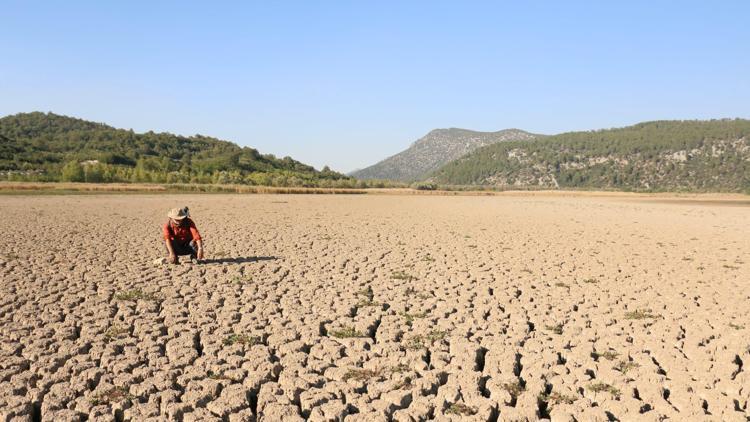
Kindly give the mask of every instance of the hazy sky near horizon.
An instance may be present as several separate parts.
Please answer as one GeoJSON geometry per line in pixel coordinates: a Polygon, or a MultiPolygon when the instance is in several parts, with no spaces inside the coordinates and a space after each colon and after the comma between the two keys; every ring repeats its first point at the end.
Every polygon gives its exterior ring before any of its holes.
{"type": "Polygon", "coordinates": [[[611,2],[579,1],[488,2],[396,1],[360,2],[328,1],[260,2],[81,1],[55,2],[11,0],[2,2],[3,23],[0,27],[0,115],[31,111],[50,111],[136,130],[211,135],[280,156],[287,155],[320,168],[326,163],[340,172],[365,167],[401,150],[433,128],[457,127],[489,131],[514,127],[542,134],[622,126],[646,120],[750,117],[750,1],[645,1],[611,2]]]}

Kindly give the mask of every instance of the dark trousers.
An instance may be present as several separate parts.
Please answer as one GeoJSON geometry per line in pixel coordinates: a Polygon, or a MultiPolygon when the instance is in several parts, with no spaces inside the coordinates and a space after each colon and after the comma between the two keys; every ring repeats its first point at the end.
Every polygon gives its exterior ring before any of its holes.
{"type": "Polygon", "coordinates": [[[189,255],[194,258],[197,257],[197,251],[196,246],[194,241],[183,242],[176,240],[172,240],[171,243],[173,249],[176,256],[189,255]]]}

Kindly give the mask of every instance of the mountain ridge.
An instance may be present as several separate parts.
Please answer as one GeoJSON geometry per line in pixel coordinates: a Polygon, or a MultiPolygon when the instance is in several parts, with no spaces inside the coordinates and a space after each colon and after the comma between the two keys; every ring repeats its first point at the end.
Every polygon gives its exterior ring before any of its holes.
{"type": "Polygon", "coordinates": [[[360,179],[384,179],[404,181],[414,181],[420,179],[441,166],[478,148],[495,143],[513,140],[530,140],[540,136],[518,129],[507,129],[491,132],[485,132],[459,128],[441,128],[432,130],[422,137],[411,143],[407,149],[390,156],[366,168],[354,171],[348,174],[360,179]]]}

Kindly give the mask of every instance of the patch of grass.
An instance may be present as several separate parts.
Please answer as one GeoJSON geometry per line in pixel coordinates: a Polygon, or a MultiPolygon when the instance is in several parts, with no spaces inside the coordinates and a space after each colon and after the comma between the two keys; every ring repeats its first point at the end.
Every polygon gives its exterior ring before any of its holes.
{"type": "Polygon", "coordinates": [[[361,291],[357,293],[357,297],[358,296],[362,297],[356,305],[356,307],[379,306],[380,303],[373,301],[374,295],[372,288],[368,286],[368,288],[361,291]]]}
{"type": "Polygon", "coordinates": [[[114,295],[114,300],[127,301],[135,301],[139,300],[156,301],[159,299],[154,293],[146,293],[139,289],[131,289],[133,290],[123,291],[119,292],[114,295]]]}
{"type": "Polygon", "coordinates": [[[589,385],[587,389],[595,393],[604,392],[610,393],[613,397],[619,397],[621,393],[619,389],[609,384],[601,382],[597,382],[589,385]]]}
{"type": "Polygon", "coordinates": [[[723,268],[734,270],[738,270],[740,268],[737,266],[729,265],[724,263],[723,268]]]}
{"type": "Polygon", "coordinates": [[[445,413],[447,414],[463,416],[469,416],[477,414],[477,409],[462,403],[453,403],[446,409],[445,413]]]}
{"type": "Polygon", "coordinates": [[[329,336],[340,339],[347,338],[357,338],[368,337],[364,333],[357,331],[353,326],[346,326],[348,327],[343,327],[337,330],[330,331],[329,336]]]}
{"type": "Polygon", "coordinates": [[[129,333],[129,328],[123,326],[113,325],[106,330],[104,334],[104,338],[105,342],[109,342],[119,337],[124,334],[129,333]]]}
{"type": "Polygon", "coordinates": [[[410,369],[408,365],[401,363],[396,366],[391,368],[391,372],[394,373],[402,373],[407,371],[410,369]]]}
{"type": "Polygon", "coordinates": [[[422,300],[425,300],[430,298],[433,297],[423,292],[419,292],[415,289],[413,287],[409,286],[405,291],[405,295],[410,296],[414,296],[422,300]]]}
{"type": "Polygon", "coordinates": [[[504,383],[502,386],[503,390],[509,393],[515,400],[518,396],[525,391],[525,387],[518,381],[510,383],[504,383]]]}
{"type": "Polygon", "coordinates": [[[693,258],[691,257],[683,257],[682,260],[685,261],[693,261],[693,258]]]}
{"type": "Polygon", "coordinates": [[[411,326],[413,322],[416,318],[423,318],[427,316],[427,313],[425,312],[410,313],[404,312],[399,312],[399,315],[403,317],[405,320],[407,325],[411,326]]]}
{"type": "Polygon", "coordinates": [[[554,333],[554,334],[561,335],[563,332],[563,324],[557,324],[553,326],[547,325],[545,325],[545,329],[554,333]]]}
{"type": "Polygon", "coordinates": [[[622,360],[616,365],[612,368],[624,374],[628,374],[626,373],[631,370],[639,367],[640,365],[635,362],[623,360],[622,360]]]}
{"type": "Polygon", "coordinates": [[[533,271],[527,268],[525,268],[520,271],[525,272],[530,274],[533,274],[533,271]]]}
{"type": "Polygon", "coordinates": [[[554,284],[556,285],[554,286],[559,287],[570,289],[570,286],[567,284],[563,282],[558,282],[554,284]]]}
{"type": "Polygon", "coordinates": [[[215,380],[227,380],[234,381],[233,379],[229,377],[222,373],[215,373],[212,371],[208,371],[207,374],[208,378],[215,380]]]}
{"type": "Polygon", "coordinates": [[[236,284],[240,284],[240,285],[248,283],[252,283],[253,279],[251,275],[239,275],[232,278],[231,283],[236,284]]]}
{"type": "Polygon", "coordinates": [[[746,327],[742,325],[738,325],[733,323],[729,323],[729,327],[736,330],[741,330],[745,328],[746,327]]]}
{"type": "Polygon", "coordinates": [[[404,345],[407,349],[412,350],[420,350],[432,345],[436,342],[442,340],[446,337],[447,333],[446,331],[437,330],[433,330],[425,335],[416,335],[410,338],[406,341],[404,345]]]}
{"type": "Polygon", "coordinates": [[[395,390],[408,389],[412,387],[412,381],[411,377],[405,377],[404,380],[403,380],[394,386],[393,390],[395,390]]]}
{"type": "Polygon", "coordinates": [[[595,359],[604,358],[610,361],[611,361],[618,357],[619,353],[614,351],[610,351],[612,350],[601,353],[597,352],[593,352],[592,355],[595,359]]]}
{"type": "Polygon", "coordinates": [[[658,317],[658,316],[652,313],[650,309],[645,309],[643,310],[638,310],[627,312],[625,315],[625,319],[632,320],[654,319],[658,317]]]}
{"type": "Polygon", "coordinates": [[[424,257],[423,257],[422,261],[427,262],[435,262],[436,260],[429,254],[424,257]]]}
{"type": "Polygon", "coordinates": [[[364,307],[374,306],[378,306],[382,305],[378,302],[372,301],[371,299],[363,298],[364,299],[360,299],[360,300],[355,306],[359,308],[364,307]]]}
{"type": "Polygon", "coordinates": [[[406,341],[404,345],[407,349],[412,350],[420,350],[426,348],[425,342],[425,338],[421,335],[417,335],[412,337],[411,337],[406,341]]]}
{"type": "Polygon", "coordinates": [[[572,404],[579,398],[576,396],[567,395],[557,392],[552,392],[549,394],[540,394],[538,397],[539,400],[545,402],[550,406],[561,404],[572,404]]]}
{"type": "Polygon", "coordinates": [[[90,403],[94,406],[103,405],[120,402],[124,400],[130,400],[134,399],[134,396],[130,394],[127,387],[115,387],[104,392],[96,394],[90,399],[90,403]]]}
{"type": "Polygon", "coordinates": [[[217,257],[224,257],[228,256],[228,253],[220,250],[221,251],[217,251],[213,252],[213,255],[217,257]]]}
{"type": "Polygon", "coordinates": [[[246,335],[248,334],[231,334],[222,341],[224,345],[228,346],[236,344],[241,344],[251,346],[262,343],[261,337],[246,335]]]}
{"type": "Polygon", "coordinates": [[[416,278],[409,274],[403,271],[393,271],[391,275],[391,279],[400,280],[416,280],[416,278]]]}
{"type": "Polygon", "coordinates": [[[473,244],[471,245],[467,245],[467,247],[472,248],[476,248],[479,246],[474,244],[473,244]]]}
{"type": "Polygon", "coordinates": [[[357,296],[362,296],[370,300],[374,299],[374,293],[371,286],[369,286],[365,289],[361,290],[357,292],[357,296]]]}
{"type": "Polygon", "coordinates": [[[443,340],[446,337],[447,333],[446,331],[438,330],[431,330],[425,337],[430,343],[434,343],[434,342],[443,340]]]}
{"type": "Polygon", "coordinates": [[[369,380],[373,378],[377,378],[381,376],[381,370],[359,369],[349,369],[343,377],[343,381],[347,381],[351,379],[358,381],[365,381],[369,380]]]}
{"type": "Polygon", "coordinates": [[[589,278],[582,281],[585,283],[590,284],[594,284],[598,283],[598,280],[594,278],[589,278]]]}

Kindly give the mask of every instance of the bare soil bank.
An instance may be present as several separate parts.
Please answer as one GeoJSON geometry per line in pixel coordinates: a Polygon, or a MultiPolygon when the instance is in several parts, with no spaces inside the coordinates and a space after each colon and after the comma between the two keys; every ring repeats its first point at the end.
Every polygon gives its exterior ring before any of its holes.
{"type": "Polygon", "coordinates": [[[557,195],[430,196],[160,195],[0,196],[0,232],[5,242],[0,257],[0,420],[113,420],[340,420],[525,420],[692,419],[748,420],[750,343],[750,208],[676,202],[627,196],[557,195]],[[188,205],[206,241],[208,263],[154,266],[152,260],[164,254],[158,227],[170,207],[188,205]]]}
{"type": "Polygon", "coordinates": [[[165,184],[119,183],[14,182],[0,181],[0,194],[12,195],[27,194],[36,195],[86,193],[92,194],[131,193],[162,193],[166,194],[187,193],[230,193],[253,194],[359,194],[404,195],[453,196],[471,196],[580,197],[596,197],[673,202],[704,202],[708,204],[724,204],[732,206],[750,206],[750,196],[736,193],[688,193],[674,192],[652,193],[612,191],[562,190],[507,190],[503,191],[481,190],[422,190],[407,188],[366,188],[368,189],[284,187],[240,185],[190,184],[165,184]]]}

